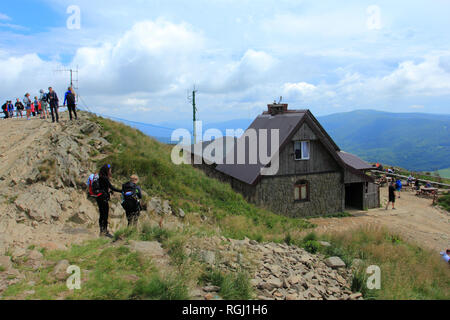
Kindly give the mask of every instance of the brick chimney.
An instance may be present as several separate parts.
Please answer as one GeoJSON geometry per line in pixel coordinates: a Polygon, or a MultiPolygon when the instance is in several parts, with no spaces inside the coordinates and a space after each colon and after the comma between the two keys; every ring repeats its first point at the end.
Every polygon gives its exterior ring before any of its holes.
{"type": "Polygon", "coordinates": [[[284,113],[288,111],[288,104],[281,104],[274,102],[273,104],[269,104],[268,107],[268,113],[272,115],[273,116],[275,115],[284,113]]]}

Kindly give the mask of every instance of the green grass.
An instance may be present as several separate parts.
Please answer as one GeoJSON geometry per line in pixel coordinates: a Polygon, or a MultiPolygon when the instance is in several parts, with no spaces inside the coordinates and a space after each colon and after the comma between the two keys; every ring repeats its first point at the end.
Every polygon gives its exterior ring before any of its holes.
{"type": "Polygon", "coordinates": [[[415,245],[410,244],[402,240],[402,238],[383,229],[367,228],[362,228],[355,231],[329,235],[324,238],[333,245],[329,247],[321,247],[320,251],[327,256],[340,256],[349,267],[354,259],[361,259],[365,262],[363,269],[356,272],[352,286],[355,291],[362,292],[366,299],[386,299],[390,300],[407,299],[439,299],[446,300],[450,299],[450,271],[448,266],[441,258],[438,252],[423,249],[415,245]],[[370,265],[378,265],[381,270],[381,290],[368,290],[365,286],[367,276],[364,269],[370,265]]]}
{"type": "Polygon", "coordinates": [[[446,169],[438,170],[438,174],[442,177],[448,179],[450,179],[450,168],[448,168],[446,169]]]}
{"type": "Polygon", "coordinates": [[[187,288],[184,281],[180,281],[178,276],[167,276],[162,278],[150,260],[146,258],[124,246],[112,246],[108,240],[100,239],[87,242],[81,245],[73,245],[68,251],[45,251],[46,260],[57,262],[66,259],[72,265],[79,266],[82,271],[82,285],[81,290],[69,291],[64,281],[57,281],[51,274],[54,267],[42,268],[37,272],[32,272],[36,285],[31,288],[26,283],[29,279],[9,287],[2,295],[6,298],[17,297],[26,290],[35,289],[35,294],[28,296],[27,299],[51,300],[61,296],[67,299],[112,300],[137,299],[186,299],[187,288]]]}
{"type": "Polygon", "coordinates": [[[164,145],[136,130],[125,125],[99,117],[93,117],[92,120],[100,124],[103,129],[105,137],[112,145],[103,151],[107,156],[99,166],[108,163],[112,165],[115,181],[123,182],[132,174],[139,174],[142,188],[151,196],[159,196],[170,201],[171,206],[175,210],[182,208],[188,215],[195,212],[208,217],[208,223],[219,226],[222,234],[227,237],[241,239],[248,237],[255,240],[282,241],[289,232],[297,232],[315,226],[304,219],[298,219],[281,216],[248,203],[241,194],[234,192],[229,185],[208,177],[203,172],[188,165],[182,165],[178,166],[172,163],[171,158],[172,146],[164,145]]]}
{"type": "Polygon", "coordinates": [[[450,212],[450,194],[448,191],[447,193],[440,197],[438,200],[439,205],[446,210],[450,212]]]}
{"type": "Polygon", "coordinates": [[[248,274],[242,271],[235,273],[224,273],[220,271],[209,268],[204,271],[199,280],[203,284],[211,284],[215,286],[220,287],[219,296],[226,300],[248,300],[253,297],[253,293],[251,285],[249,280],[250,278],[248,274]]]}

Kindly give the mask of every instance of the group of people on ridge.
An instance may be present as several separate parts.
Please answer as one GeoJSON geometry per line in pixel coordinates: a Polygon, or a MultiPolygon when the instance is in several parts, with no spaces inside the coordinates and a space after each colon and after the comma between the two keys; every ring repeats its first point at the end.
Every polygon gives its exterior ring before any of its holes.
{"type": "MultiPolygon", "coordinates": [[[[31,117],[35,117],[39,116],[41,120],[49,118],[51,112],[52,122],[59,122],[59,115],[58,111],[59,107],[59,99],[57,94],[52,87],[49,87],[48,92],[44,92],[44,90],[40,89],[40,97],[35,96],[32,101],[30,93],[26,93],[22,102],[18,97],[14,105],[13,105],[11,100],[6,101],[6,103],[2,105],[2,111],[4,114],[4,119],[14,118],[14,110],[16,113],[16,118],[23,118],[23,113],[25,110],[27,120],[31,120],[31,117]]],[[[72,112],[77,120],[76,105],[76,94],[72,87],[69,87],[67,92],[66,92],[63,106],[67,105],[70,117],[72,121],[72,112]]]]}
{"type": "Polygon", "coordinates": [[[106,163],[100,170],[98,174],[92,174],[87,181],[87,185],[89,189],[89,196],[96,199],[100,214],[99,218],[100,236],[103,236],[111,238],[113,237],[108,230],[109,206],[110,196],[113,192],[122,193],[122,206],[125,210],[128,222],[128,226],[136,226],[142,208],[139,200],[142,199],[142,193],[141,189],[138,185],[139,179],[136,175],[132,175],[129,182],[122,185],[122,189],[115,188],[110,181],[112,177],[112,166],[106,163]]]}

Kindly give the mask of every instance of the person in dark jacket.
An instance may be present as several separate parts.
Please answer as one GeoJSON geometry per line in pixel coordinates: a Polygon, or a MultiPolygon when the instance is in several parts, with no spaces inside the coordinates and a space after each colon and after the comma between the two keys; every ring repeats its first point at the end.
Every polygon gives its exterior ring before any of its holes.
{"type": "Polygon", "coordinates": [[[67,101],[68,112],[69,111],[70,120],[72,120],[72,113],[74,114],[75,118],[75,120],[77,120],[76,105],[76,96],[74,91],[72,87],[69,87],[68,90],[65,95],[64,103],[63,105],[65,106],[67,101]]]}
{"type": "Polygon", "coordinates": [[[6,102],[6,103],[2,105],[2,110],[4,114],[4,119],[8,119],[9,118],[8,105],[7,107],[8,102],[6,102]]]}
{"type": "Polygon", "coordinates": [[[386,208],[386,210],[388,210],[389,204],[392,203],[392,209],[396,211],[395,206],[396,194],[395,196],[396,189],[396,185],[394,181],[395,180],[392,180],[389,187],[389,199],[386,208]]]}
{"type": "Polygon", "coordinates": [[[97,198],[96,198],[99,209],[100,217],[99,216],[100,236],[112,238],[112,235],[108,231],[109,204],[110,197],[110,193],[115,192],[121,192],[121,190],[116,188],[112,185],[110,181],[112,174],[111,165],[108,164],[103,166],[100,170],[99,175],[99,188],[101,192],[97,198]]]}
{"type": "Polygon", "coordinates": [[[20,113],[20,117],[22,118],[23,117],[22,113],[24,109],[25,108],[23,104],[18,97],[15,104],[16,112],[16,117],[18,118],[20,113]]]}
{"type": "Polygon", "coordinates": [[[49,92],[47,96],[50,107],[52,118],[52,122],[54,123],[56,117],[56,122],[59,122],[58,107],[59,109],[59,101],[58,97],[56,93],[52,88],[53,87],[49,87],[49,92]]]}
{"type": "Polygon", "coordinates": [[[129,182],[125,183],[122,187],[122,195],[123,199],[122,204],[123,208],[125,209],[129,227],[136,226],[138,221],[141,209],[141,205],[139,200],[142,199],[142,193],[141,189],[138,185],[139,179],[137,175],[132,175],[129,182]]]}

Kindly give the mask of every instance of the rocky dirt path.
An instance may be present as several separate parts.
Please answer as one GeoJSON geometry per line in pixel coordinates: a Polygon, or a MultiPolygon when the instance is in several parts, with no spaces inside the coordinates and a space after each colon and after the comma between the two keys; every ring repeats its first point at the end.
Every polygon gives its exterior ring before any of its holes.
{"type": "MultiPolygon", "coordinates": [[[[367,225],[387,227],[391,231],[398,233],[406,240],[436,251],[441,251],[450,247],[450,213],[432,206],[432,200],[416,197],[414,192],[404,190],[401,194],[401,198],[396,200],[396,210],[382,208],[365,211],[351,211],[352,217],[343,218],[311,219],[312,222],[318,224],[317,233],[336,232],[341,232],[367,225]]],[[[388,188],[381,188],[381,202],[385,207],[388,197],[388,188]]]]}

